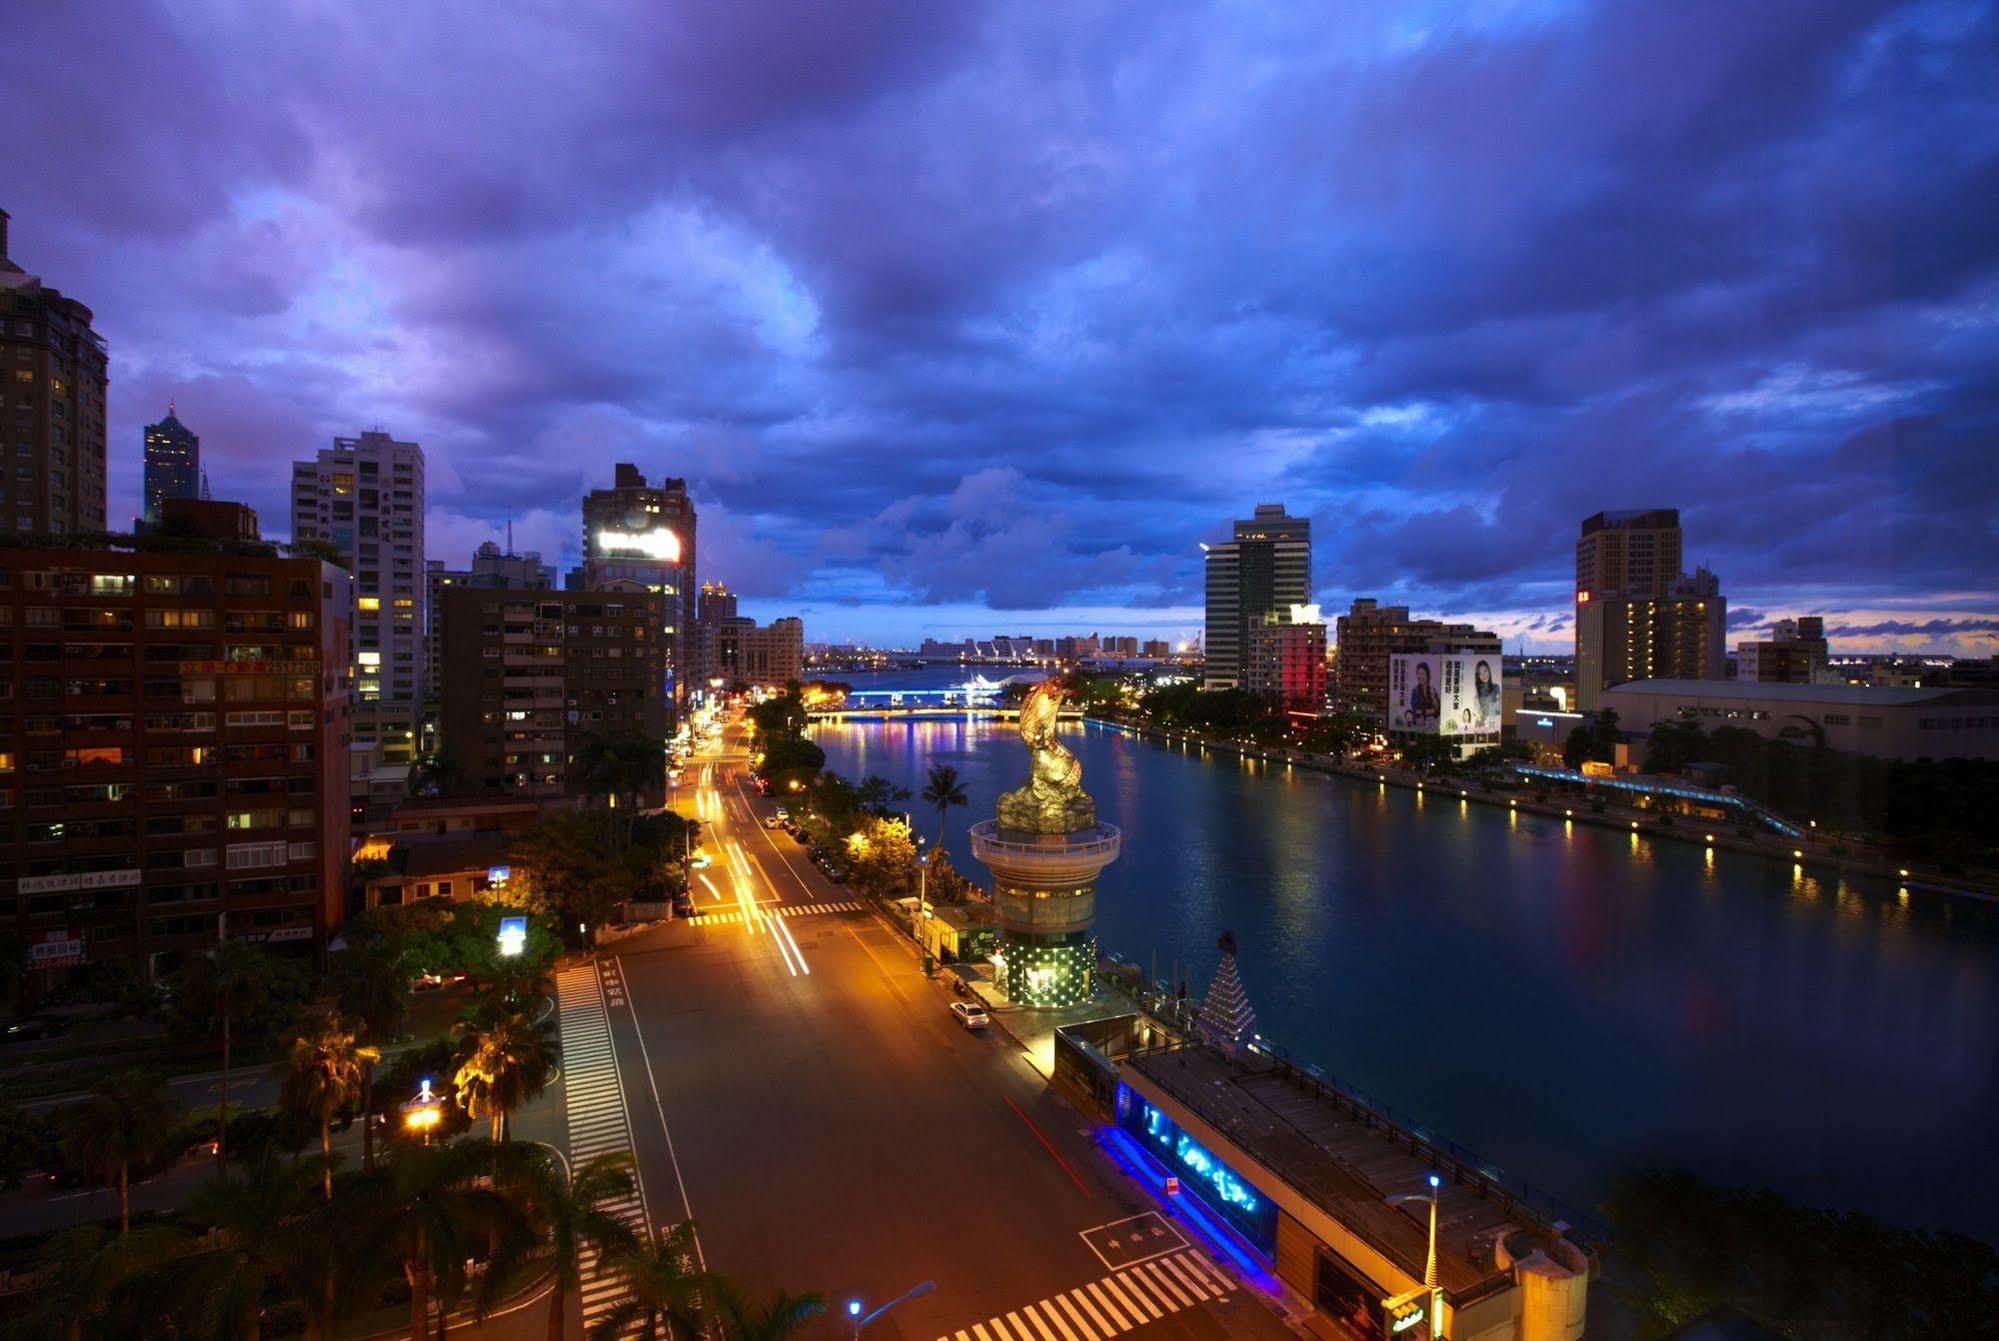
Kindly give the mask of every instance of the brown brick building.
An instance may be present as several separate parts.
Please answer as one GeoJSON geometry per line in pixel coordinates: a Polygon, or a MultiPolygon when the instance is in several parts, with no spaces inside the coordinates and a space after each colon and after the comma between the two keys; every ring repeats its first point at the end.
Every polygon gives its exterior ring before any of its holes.
{"type": "Polygon", "coordinates": [[[0,923],[30,938],[32,966],[55,968],[87,960],[122,959],[147,972],[164,971],[221,936],[322,946],[342,919],[347,891],[348,574],[316,560],[283,558],[261,542],[218,540],[161,542],[205,552],[0,548],[0,628],[8,661],[0,698],[0,923]]]}
{"type": "Polygon", "coordinates": [[[49,287],[8,259],[8,214],[0,209],[0,532],[56,535],[107,528],[106,427],[107,352],[103,340],[93,331],[91,309],[49,287]]]}
{"type": "Polygon", "coordinates": [[[1357,598],[1347,613],[1337,617],[1335,662],[1336,696],[1340,707],[1386,726],[1390,659],[1395,653],[1481,653],[1498,656],[1502,650],[1499,636],[1467,624],[1412,618],[1408,606],[1382,606],[1373,598],[1357,598]]]}
{"type": "Polygon", "coordinates": [[[442,591],[442,752],[459,773],[455,785],[468,791],[539,796],[576,795],[583,790],[576,761],[591,737],[661,740],[668,732],[667,663],[671,648],[662,633],[667,597],[658,592],[506,591],[448,588],[442,591]]]}

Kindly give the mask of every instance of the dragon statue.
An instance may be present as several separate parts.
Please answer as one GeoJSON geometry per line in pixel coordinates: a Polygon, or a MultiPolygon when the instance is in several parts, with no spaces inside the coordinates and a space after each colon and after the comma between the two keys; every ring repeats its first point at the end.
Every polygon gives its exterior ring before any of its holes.
{"type": "Polygon", "coordinates": [[[1019,733],[1031,752],[1030,778],[1027,785],[1002,794],[996,810],[999,829],[1042,834],[1064,834],[1095,827],[1096,811],[1093,799],[1081,788],[1082,764],[1057,738],[1058,712],[1069,691],[1067,683],[1058,675],[1032,688],[1020,708],[1019,733]]]}

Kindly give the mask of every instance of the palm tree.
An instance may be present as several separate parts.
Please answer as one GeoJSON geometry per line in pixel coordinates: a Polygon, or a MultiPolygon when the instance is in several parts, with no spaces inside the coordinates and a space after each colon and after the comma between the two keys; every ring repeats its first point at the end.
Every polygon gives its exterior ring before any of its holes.
{"type": "Polygon", "coordinates": [[[457,1097],[470,1118],[490,1117],[495,1142],[508,1140],[508,1120],[513,1109],[544,1092],[555,1066],[555,1052],[551,1020],[536,1021],[524,1011],[488,1003],[474,1009],[453,1026],[460,1039],[459,1064],[453,1082],[457,1097]]]}
{"type": "Polygon", "coordinates": [[[485,1140],[470,1138],[447,1143],[396,1146],[372,1174],[358,1175],[351,1184],[351,1197],[343,1193],[341,1213],[367,1229],[368,1259],[400,1271],[411,1294],[410,1340],[425,1341],[432,1296],[454,1299],[465,1287],[465,1264],[479,1245],[516,1242],[530,1228],[516,1201],[500,1189],[517,1183],[527,1156],[524,1147],[506,1151],[485,1140]]]}
{"type": "Polygon", "coordinates": [[[351,1256],[348,1236],[366,1230],[352,1223],[321,1198],[319,1161],[301,1161],[268,1151],[236,1177],[219,1177],[206,1184],[185,1207],[185,1218],[208,1227],[204,1249],[179,1264],[177,1294],[199,1335],[255,1337],[261,1329],[265,1301],[274,1288],[301,1305],[308,1341],[321,1341],[331,1332],[341,1265],[351,1256]]]}
{"type": "Polygon", "coordinates": [[[927,783],[921,793],[921,798],[925,803],[936,807],[940,816],[939,851],[943,846],[948,813],[951,808],[968,805],[968,798],[960,781],[958,771],[952,766],[939,764],[930,766],[927,773],[927,783]]]}
{"type": "Polygon", "coordinates": [[[228,1113],[232,1064],[232,1026],[236,1020],[256,1010],[268,993],[272,972],[267,952],[248,942],[223,939],[212,951],[189,962],[181,986],[188,995],[190,1006],[218,1022],[222,1048],[221,1087],[217,1121],[216,1152],[217,1170],[226,1170],[228,1113]]]}
{"type": "Polygon", "coordinates": [[[577,757],[587,794],[609,798],[613,807],[624,811],[623,837],[629,844],[635,813],[634,797],[663,783],[666,746],[662,741],[625,734],[614,737],[593,736],[585,741],[577,757]]]}
{"type": "Polygon", "coordinates": [[[130,1230],[129,1177],[133,1164],[144,1165],[165,1155],[184,1107],[166,1091],[159,1077],[143,1071],[129,1071],[99,1083],[87,1100],[65,1114],[64,1150],[70,1159],[106,1185],[116,1186],[119,1205],[119,1231],[122,1236],[130,1230]]]}
{"type": "Polygon", "coordinates": [[[569,1298],[580,1290],[585,1269],[600,1269],[603,1260],[630,1252],[641,1246],[638,1233],[628,1222],[603,1207],[606,1202],[630,1196],[634,1189],[633,1158],[627,1151],[598,1155],[570,1176],[561,1161],[537,1147],[534,1159],[523,1168],[516,1189],[533,1232],[516,1243],[516,1251],[496,1261],[487,1274],[482,1308],[501,1287],[517,1257],[548,1264],[553,1286],[548,1322],[549,1341],[562,1341],[569,1298]]]}
{"type": "MultiPolygon", "coordinates": [[[[379,946],[349,948],[332,975],[338,1009],[358,1019],[362,1035],[377,1049],[397,1038],[407,1011],[410,971],[402,957],[379,946]]],[[[363,1170],[372,1170],[374,1163],[374,1056],[362,1059],[361,1102],[363,1125],[363,1170]]]]}
{"type": "Polygon", "coordinates": [[[194,1241],[184,1230],[173,1226],[151,1225],[114,1237],[96,1224],[71,1227],[52,1236],[38,1258],[31,1310],[16,1321],[19,1336],[54,1336],[73,1341],[86,1335],[144,1335],[162,1311],[156,1277],[160,1269],[189,1251],[194,1241]]]}
{"type": "Polygon", "coordinates": [[[323,1195],[329,1201],[332,1196],[331,1124],[336,1113],[363,1097],[363,1068],[380,1059],[380,1049],[358,1043],[355,1029],[332,1012],[316,1011],[305,1016],[300,1033],[293,1041],[286,1062],[282,1064],[281,1110],[317,1121],[321,1140],[323,1195]]]}
{"type": "Polygon", "coordinates": [[[823,1311],[826,1305],[824,1297],[816,1292],[797,1295],[779,1292],[760,1304],[750,1301],[733,1282],[721,1277],[713,1277],[710,1282],[725,1341],[789,1341],[804,1325],[823,1311]]]}
{"type": "Polygon", "coordinates": [[[665,1341],[696,1341],[702,1334],[701,1300],[714,1279],[698,1268],[695,1224],[690,1219],[645,1242],[610,1256],[605,1263],[623,1285],[623,1296],[589,1331],[589,1341],[608,1341],[628,1335],[636,1324],[644,1324],[638,1335],[649,1341],[661,1337],[663,1326],[665,1341]]]}

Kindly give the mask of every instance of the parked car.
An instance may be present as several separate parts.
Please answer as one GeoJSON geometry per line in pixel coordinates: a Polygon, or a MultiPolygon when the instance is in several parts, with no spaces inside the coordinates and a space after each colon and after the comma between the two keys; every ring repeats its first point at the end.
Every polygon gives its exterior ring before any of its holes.
{"type": "Polygon", "coordinates": [[[63,1033],[67,1026],[62,1020],[46,1017],[30,1017],[9,1023],[1,1036],[7,1041],[41,1040],[56,1037],[63,1033]]]}
{"type": "Polygon", "coordinates": [[[781,828],[784,822],[780,816],[774,814],[765,816],[762,821],[762,825],[767,829],[781,828]]]}
{"type": "Polygon", "coordinates": [[[989,1022],[988,1014],[982,1004],[976,1001],[959,1001],[950,1002],[950,1011],[967,1031],[986,1029],[989,1022]]]}
{"type": "Polygon", "coordinates": [[[781,822],[788,821],[790,817],[787,807],[780,805],[775,808],[774,813],[775,817],[781,822]]]}

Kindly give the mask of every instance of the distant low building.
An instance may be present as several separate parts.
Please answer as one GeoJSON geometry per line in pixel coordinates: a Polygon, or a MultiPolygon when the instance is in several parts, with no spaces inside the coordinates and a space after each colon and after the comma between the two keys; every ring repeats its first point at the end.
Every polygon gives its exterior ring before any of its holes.
{"type": "Polygon", "coordinates": [[[1359,598],[1336,620],[1335,693],[1338,706],[1385,726],[1388,720],[1390,659],[1397,654],[1420,653],[1442,654],[1453,653],[1485,654],[1497,658],[1501,652],[1500,636],[1465,623],[1412,618],[1407,605],[1383,606],[1374,598],[1359,598]]]}
{"type": "Polygon", "coordinates": [[[1771,739],[1785,738],[1853,753],[1898,759],[1965,757],[1999,759],[1999,689],[1914,688],[1684,680],[1632,681],[1604,689],[1601,707],[1616,711],[1621,731],[1644,734],[1663,723],[1693,721],[1705,728],[1740,727],[1771,739]]]}
{"type": "MultiPolygon", "coordinates": [[[[1324,712],[1327,696],[1326,625],[1318,619],[1297,619],[1299,611],[1293,611],[1294,622],[1279,622],[1273,618],[1251,627],[1245,667],[1244,688],[1280,712],[1315,715],[1324,712]]],[[[1306,610],[1316,613],[1316,607],[1301,607],[1306,610]]]]}
{"type": "Polygon", "coordinates": [[[1806,616],[1776,621],[1769,639],[1741,642],[1736,650],[1737,679],[1744,682],[1810,684],[1828,680],[1828,647],[1822,617],[1806,616]]]}

